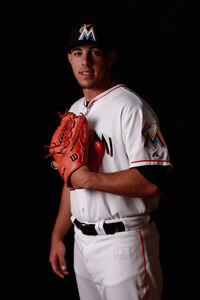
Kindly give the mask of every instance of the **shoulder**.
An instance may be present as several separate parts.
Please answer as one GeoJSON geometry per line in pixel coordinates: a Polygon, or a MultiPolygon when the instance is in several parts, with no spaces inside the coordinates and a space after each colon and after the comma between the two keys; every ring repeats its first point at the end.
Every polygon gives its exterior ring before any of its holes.
{"type": "Polygon", "coordinates": [[[121,107],[125,109],[129,109],[132,111],[136,111],[146,109],[151,109],[150,105],[136,92],[132,90],[125,85],[121,85],[116,94],[115,98],[116,104],[120,105],[121,107]]]}
{"type": "Polygon", "coordinates": [[[142,106],[143,104],[143,100],[137,93],[130,89],[125,85],[120,85],[120,88],[116,90],[116,94],[115,97],[116,101],[120,102],[123,105],[129,105],[135,107],[133,108],[138,108],[142,106]]]}
{"type": "Polygon", "coordinates": [[[156,114],[148,102],[143,99],[138,93],[132,90],[125,86],[121,86],[119,90],[118,97],[116,97],[116,102],[117,100],[121,104],[122,114],[127,116],[129,115],[133,117],[137,116],[143,119],[148,119],[152,120],[153,119],[157,121],[157,116],[156,114]]]}
{"type": "Polygon", "coordinates": [[[148,110],[153,111],[153,110],[148,102],[143,99],[138,93],[132,90],[125,86],[121,86],[121,87],[119,90],[118,101],[121,101],[122,105],[126,106],[124,107],[129,107],[133,109],[134,110],[148,110]]]}

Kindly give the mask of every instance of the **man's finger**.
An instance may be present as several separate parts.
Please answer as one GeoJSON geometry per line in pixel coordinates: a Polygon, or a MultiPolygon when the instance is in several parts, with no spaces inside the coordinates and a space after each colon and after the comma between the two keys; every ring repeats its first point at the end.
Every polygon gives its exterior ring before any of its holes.
{"type": "Polygon", "coordinates": [[[64,276],[61,270],[60,269],[59,265],[55,264],[52,264],[52,268],[55,274],[56,274],[63,279],[64,279],[64,276]]]}
{"type": "Polygon", "coordinates": [[[68,275],[69,273],[67,270],[66,263],[64,258],[60,258],[59,261],[60,268],[63,274],[68,275]]]}
{"type": "Polygon", "coordinates": [[[57,165],[56,161],[52,161],[51,164],[52,169],[57,170],[58,170],[58,163],[57,165]]]}

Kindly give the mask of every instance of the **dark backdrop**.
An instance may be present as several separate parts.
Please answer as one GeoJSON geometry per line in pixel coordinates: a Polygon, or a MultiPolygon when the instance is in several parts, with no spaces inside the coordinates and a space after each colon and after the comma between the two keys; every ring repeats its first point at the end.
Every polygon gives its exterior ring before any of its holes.
{"type": "MultiPolygon", "coordinates": [[[[161,197],[159,210],[155,217],[161,237],[160,242],[161,247],[160,254],[164,280],[164,286],[163,299],[169,300],[186,299],[191,299],[194,294],[191,266],[194,264],[191,245],[193,238],[193,232],[188,225],[192,220],[190,207],[192,175],[191,169],[192,151],[188,145],[189,131],[188,125],[190,112],[190,108],[185,106],[185,67],[187,63],[187,56],[184,50],[186,37],[184,29],[181,25],[183,10],[182,2],[176,1],[171,7],[165,6],[161,7],[159,12],[155,12],[153,7],[149,10],[140,10],[140,15],[134,11],[129,11],[127,19],[124,15],[123,20],[115,15],[111,20],[108,16],[104,19],[104,23],[113,28],[113,33],[118,41],[118,60],[115,67],[115,76],[119,83],[124,83],[141,95],[153,107],[159,118],[162,132],[168,145],[174,167],[167,180],[165,194],[161,197]],[[185,160],[189,155],[189,161],[185,160]]],[[[37,170],[36,183],[38,187],[34,205],[42,221],[42,225],[38,228],[42,242],[37,244],[36,252],[42,252],[44,257],[40,263],[44,267],[40,273],[43,281],[41,293],[45,295],[51,295],[56,292],[56,295],[63,298],[76,300],[78,298],[73,268],[73,230],[68,233],[65,240],[67,250],[66,257],[68,268],[71,274],[63,280],[54,275],[48,261],[51,231],[56,217],[63,183],[58,174],[49,167],[51,159],[43,160],[48,151],[44,146],[49,144],[52,135],[60,120],[58,112],[64,113],[66,108],[70,107],[73,102],[82,97],[82,92],[74,79],[64,51],[64,38],[70,23],[65,20],[57,26],[53,19],[47,26],[43,26],[38,38],[41,42],[36,47],[37,59],[31,61],[31,66],[37,69],[36,81],[29,81],[29,98],[32,102],[34,123],[39,125],[34,131],[37,137],[37,146],[38,158],[33,168],[37,170]]],[[[77,18],[76,22],[85,22],[83,18],[77,18]]]]}

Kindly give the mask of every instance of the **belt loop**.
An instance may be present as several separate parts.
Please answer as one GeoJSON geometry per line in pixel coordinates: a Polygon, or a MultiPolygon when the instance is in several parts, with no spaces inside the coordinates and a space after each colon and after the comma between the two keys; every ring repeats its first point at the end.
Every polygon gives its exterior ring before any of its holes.
{"type": "Polygon", "coordinates": [[[75,217],[72,215],[70,219],[73,224],[74,224],[75,217]]]}
{"type": "Polygon", "coordinates": [[[148,215],[147,214],[146,219],[147,224],[150,223],[151,219],[150,215],[148,215]]]}
{"type": "Polygon", "coordinates": [[[124,225],[125,229],[125,231],[129,231],[129,227],[127,221],[125,219],[121,219],[121,221],[124,225]]]}
{"type": "Polygon", "coordinates": [[[106,233],[103,227],[104,221],[105,220],[102,220],[98,222],[95,224],[95,229],[98,234],[100,235],[104,234],[102,235],[106,235],[106,233]]]}

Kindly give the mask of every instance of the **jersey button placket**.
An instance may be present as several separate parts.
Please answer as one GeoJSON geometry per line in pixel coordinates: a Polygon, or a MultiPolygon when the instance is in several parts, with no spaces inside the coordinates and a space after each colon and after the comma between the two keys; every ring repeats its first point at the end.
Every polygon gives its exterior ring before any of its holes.
{"type": "Polygon", "coordinates": [[[84,116],[87,112],[87,108],[83,106],[81,109],[80,114],[81,112],[84,116]]]}
{"type": "Polygon", "coordinates": [[[80,202],[79,203],[80,212],[79,212],[81,216],[81,219],[84,220],[85,220],[85,199],[86,195],[85,197],[85,192],[83,192],[82,198],[80,202]]]}

